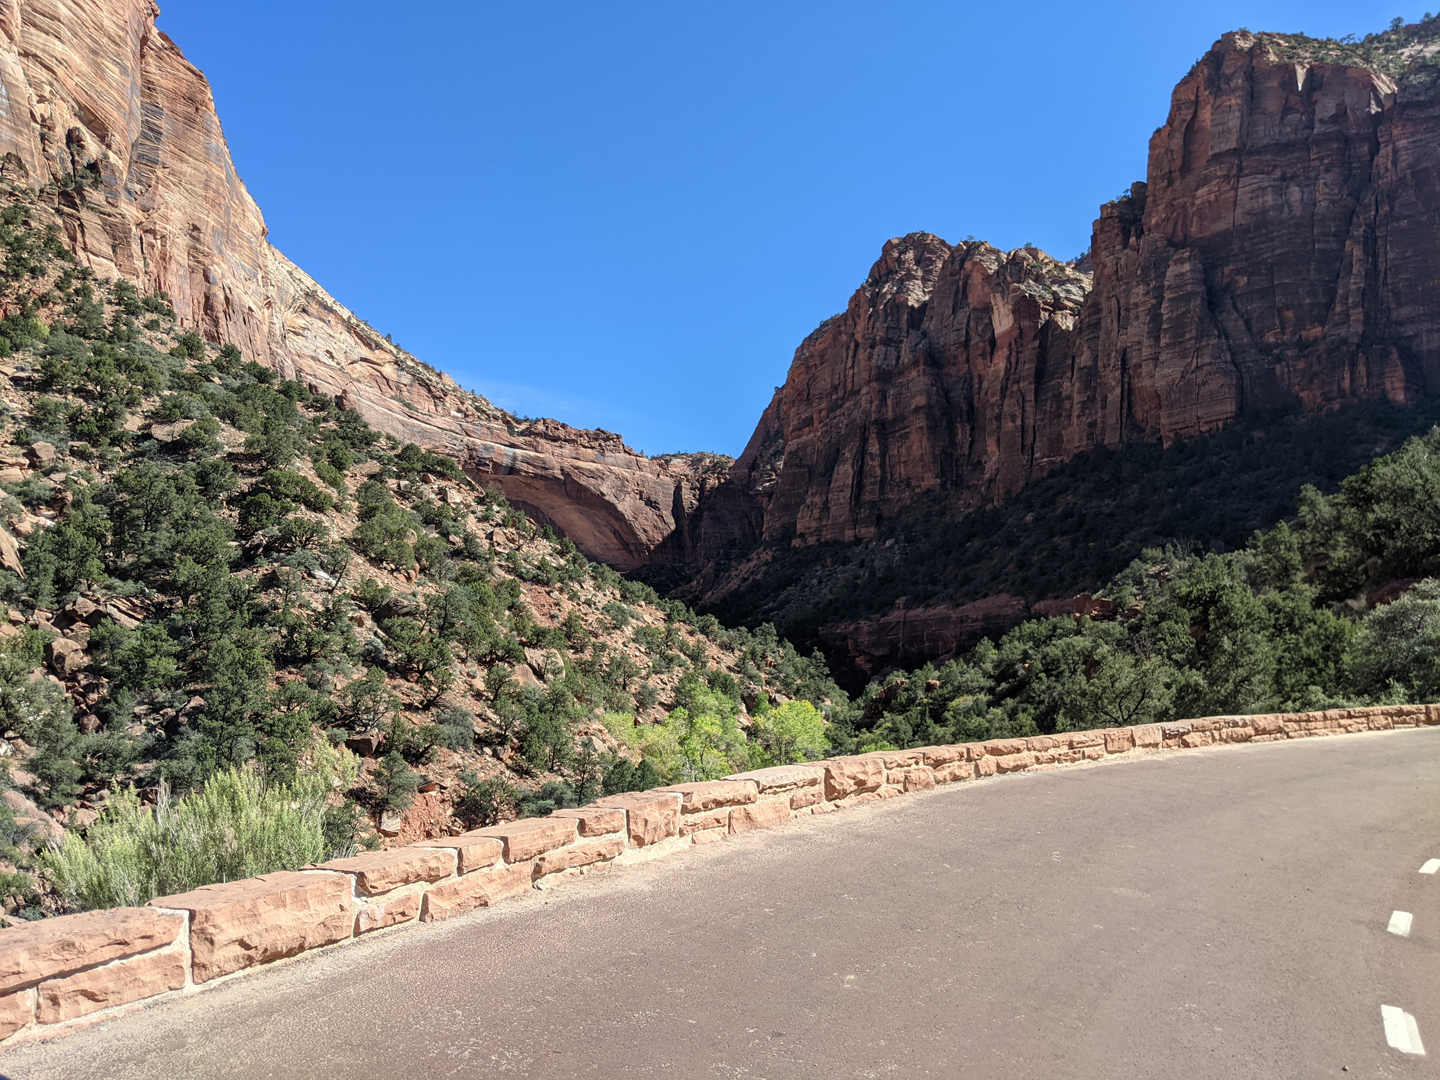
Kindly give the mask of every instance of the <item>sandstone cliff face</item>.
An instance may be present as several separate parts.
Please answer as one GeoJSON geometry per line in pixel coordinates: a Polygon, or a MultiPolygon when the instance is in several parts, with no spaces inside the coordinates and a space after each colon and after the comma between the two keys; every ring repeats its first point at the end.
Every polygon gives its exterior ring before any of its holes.
{"type": "MultiPolygon", "coordinates": [[[[1433,24],[1407,30],[1406,47],[1385,63],[1321,62],[1326,50],[1308,39],[1238,33],[1224,36],[1174,89],[1168,118],[1151,139],[1147,181],[1100,211],[1089,257],[1072,268],[1036,252],[1001,253],[980,243],[951,245],[923,233],[891,241],[846,310],[807,337],[727,483],[708,493],[687,525],[696,551],[686,596],[711,601],[745,579],[756,545],[856,540],[916,511],[993,504],[1086,448],[1175,440],[1215,430],[1244,411],[1319,411],[1356,398],[1407,402],[1440,391],[1440,112],[1439,69],[1417,61],[1440,48],[1433,24]]],[[[903,622],[892,617],[884,626],[849,627],[836,646],[855,654],[885,653],[880,637],[903,622]]],[[[944,640],[933,613],[926,634],[944,640]]],[[[666,545],[656,559],[674,560],[674,545],[666,545]]]]}
{"type": "Polygon", "coordinates": [[[981,243],[951,245],[923,233],[891,241],[846,310],[807,337],[729,482],[751,500],[764,539],[845,540],[872,535],[877,525],[937,496],[961,507],[996,501],[1084,448],[1138,441],[1170,441],[1215,429],[1246,409],[1317,408],[1360,397],[1405,400],[1440,389],[1440,306],[1432,302],[1440,272],[1440,98],[1423,79],[1405,85],[1368,68],[1277,60],[1265,43],[1241,32],[1225,36],[1175,89],[1167,122],[1152,137],[1147,182],[1103,209],[1094,228],[1090,276],[1036,252],[1001,253],[981,243]]]}
{"type": "Polygon", "coordinates": [[[564,530],[587,554],[626,569],[638,565],[675,526],[674,506],[698,498],[699,483],[684,464],[654,462],[625,448],[618,436],[544,421],[515,436],[513,419],[389,343],[267,242],[263,216],[235,171],[205,78],[155,25],[158,9],[152,0],[0,0],[0,154],[6,179],[34,187],[57,212],[74,253],[103,277],[124,277],[145,291],[168,291],[181,322],[214,343],[234,342],[250,357],[339,398],[387,434],[454,455],[478,481],[494,481],[543,519],[564,530]]]}

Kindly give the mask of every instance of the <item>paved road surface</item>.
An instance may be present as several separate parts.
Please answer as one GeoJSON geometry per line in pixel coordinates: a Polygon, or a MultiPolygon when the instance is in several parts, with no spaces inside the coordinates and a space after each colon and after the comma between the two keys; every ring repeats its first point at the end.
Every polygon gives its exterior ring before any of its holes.
{"type": "Polygon", "coordinates": [[[0,1072],[16,1080],[154,1077],[437,1077],[1008,1078],[1402,1077],[1440,1075],[1440,877],[1417,872],[1440,848],[1440,730],[1430,729],[1205,751],[973,783],[812,820],[586,880],[442,926],[410,930],[315,955],[49,1043],[0,1056],[0,1072]],[[1430,1056],[1409,1056],[1386,1046],[1381,1004],[1411,1012],[1430,1056]],[[1386,933],[1392,910],[1414,913],[1409,938],[1386,933]]]}

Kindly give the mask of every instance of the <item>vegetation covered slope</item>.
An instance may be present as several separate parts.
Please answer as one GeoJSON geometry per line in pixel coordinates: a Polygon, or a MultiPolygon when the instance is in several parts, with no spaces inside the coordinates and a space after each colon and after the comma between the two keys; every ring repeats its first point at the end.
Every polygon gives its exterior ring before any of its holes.
{"type": "Polygon", "coordinates": [[[630,789],[823,752],[820,713],[790,699],[841,700],[820,664],[800,657],[770,631],[733,633],[585,558],[490,491],[478,491],[448,459],[383,438],[333,400],[177,328],[164,296],[141,298],[125,282],[102,282],[72,262],[43,226],[46,209],[14,191],[2,216],[10,317],[1,324],[3,421],[0,590],[10,615],[0,630],[0,746],[14,766],[2,830],[12,863],[37,868],[35,851],[60,821],[73,828],[62,854],[45,855],[47,896],[35,878],[10,878],[10,911],[142,901],[158,891],[305,862],[390,836],[404,841],[630,789]]]}
{"type": "MultiPolygon", "coordinates": [[[[728,625],[776,624],[781,634],[807,651],[827,645],[821,631],[826,625],[884,615],[899,602],[912,609],[937,604],[960,604],[1006,593],[1031,603],[1071,597],[1109,579],[1147,548],[1224,552],[1244,547],[1252,533],[1296,512],[1296,495],[1306,483],[1328,493],[1371,459],[1440,422],[1440,401],[1423,400],[1415,406],[1363,401],[1318,417],[1246,416],[1214,434],[1166,448],[1155,444],[1087,451],[995,507],[964,514],[940,510],[885,527],[873,540],[797,547],[778,543],[719,574],[731,576],[730,588],[699,608],[728,625]]],[[[844,655],[835,653],[836,676],[853,691],[863,684],[863,675],[844,669],[844,655]]],[[[1009,628],[1004,624],[986,629],[992,635],[1009,628]]]]}

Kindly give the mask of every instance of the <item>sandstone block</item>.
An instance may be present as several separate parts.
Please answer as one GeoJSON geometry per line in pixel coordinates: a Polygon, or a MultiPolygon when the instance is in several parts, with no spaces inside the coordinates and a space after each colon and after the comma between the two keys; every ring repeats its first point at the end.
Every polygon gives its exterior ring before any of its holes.
{"type": "Polygon", "coordinates": [[[1028,750],[1027,739],[999,739],[986,741],[983,745],[987,755],[999,757],[1023,753],[1028,750]]]}
{"type": "Polygon", "coordinates": [[[416,846],[365,852],[350,858],[331,860],[318,868],[352,875],[360,892],[371,897],[414,882],[434,882],[455,874],[457,859],[452,849],[416,846]]]}
{"type": "Polygon", "coordinates": [[[504,861],[511,864],[527,861],[542,853],[574,842],[578,837],[576,820],[569,818],[546,817],[525,819],[475,830],[463,835],[491,837],[502,841],[504,861]]]}
{"type": "Polygon", "coordinates": [[[998,759],[986,756],[977,761],[973,762],[976,772],[976,776],[981,778],[995,775],[998,771],[997,764],[998,759]]]}
{"type": "Polygon", "coordinates": [[[355,926],[350,877],[328,873],[279,872],[239,881],[205,886],[187,893],[159,898],[151,902],[153,907],[188,910],[192,916],[190,936],[194,982],[201,983],[229,973],[349,938],[355,926]]]}
{"type": "Polygon", "coordinates": [[[699,831],[728,828],[729,818],[732,810],[728,807],[703,813],[682,815],[679,830],[679,836],[687,836],[699,831]]]}
{"type": "Polygon", "coordinates": [[[1192,728],[1190,722],[1179,722],[1160,725],[1162,734],[1163,745],[1167,747],[1175,747],[1180,745],[1180,741],[1183,737],[1191,732],[1192,728]]]}
{"type": "Polygon", "coordinates": [[[625,839],[619,835],[611,835],[601,839],[580,843],[563,849],[547,852],[536,858],[534,862],[532,876],[536,878],[568,869],[613,859],[625,850],[625,839]]]}
{"type": "Polygon", "coordinates": [[[38,991],[37,1021],[42,1024],[57,1023],[104,1009],[141,1000],[183,987],[186,979],[186,956],[177,949],[135,957],[41,984],[38,991]]]}
{"type": "Polygon", "coordinates": [[[1106,753],[1104,747],[1100,745],[1086,747],[1079,752],[1085,760],[1102,760],[1106,753]]]}
{"type": "Polygon", "coordinates": [[[433,886],[425,893],[420,921],[429,922],[444,920],[528,891],[532,884],[532,868],[529,862],[494,870],[477,872],[433,886]]]}
{"type": "Polygon", "coordinates": [[[936,775],[934,770],[926,766],[920,765],[905,770],[903,776],[903,787],[906,792],[931,789],[936,786],[936,775]]]}
{"type": "Polygon", "coordinates": [[[956,761],[940,767],[935,770],[935,778],[937,783],[948,783],[967,780],[974,778],[975,774],[976,763],[968,761],[956,761]]]}
{"type": "Polygon", "coordinates": [[[625,814],[623,810],[605,807],[588,806],[574,809],[556,810],[552,816],[573,818],[577,823],[579,836],[586,837],[605,835],[624,831],[625,825],[625,814]]]}
{"type": "Polygon", "coordinates": [[[158,949],[177,941],[184,925],[184,917],[147,908],[118,908],[57,917],[23,924],[0,931],[0,994],[7,994],[42,981],[66,976],[94,966],[158,949]]]}
{"type": "Polygon", "coordinates": [[[1064,742],[1072,749],[1080,749],[1104,745],[1106,735],[1109,731],[1118,729],[1105,729],[1067,733],[1064,737],[1064,742]]]}
{"type": "Polygon", "coordinates": [[[792,792],[790,796],[789,803],[792,810],[797,810],[820,803],[823,799],[823,791],[817,787],[792,792]]]}
{"type": "Polygon", "coordinates": [[[911,750],[897,751],[874,751],[861,756],[879,759],[886,769],[901,769],[924,762],[924,752],[923,747],[911,750]]]}
{"type": "Polygon", "coordinates": [[[809,787],[819,787],[823,784],[824,770],[817,765],[784,765],[737,774],[725,778],[729,780],[747,780],[755,783],[760,794],[775,793],[809,787]]]}
{"type": "Polygon", "coordinates": [[[34,1010],[32,990],[23,990],[0,998],[0,1040],[7,1038],[32,1022],[34,1010]]]}
{"type": "Polygon", "coordinates": [[[846,808],[874,801],[880,801],[883,795],[878,791],[869,791],[850,795],[837,802],[829,802],[816,805],[831,806],[837,808],[846,808]]]}
{"type": "Polygon", "coordinates": [[[751,805],[736,807],[730,811],[729,830],[731,834],[770,827],[790,819],[790,807],[787,799],[771,799],[751,805]]]}
{"type": "Polygon", "coordinates": [[[933,768],[964,760],[967,756],[965,745],[946,745],[923,748],[923,763],[933,768]]]}
{"type": "Polygon", "coordinates": [[[1228,728],[1220,734],[1223,741],[1229,743],[1245,742],[1251,740],[1255,733],[1252,729],[1243,727],[1228,728]]]}
{"type": "Polygon", "coordinates": [[[978,761],[987,756],[984,743],[970,743],[968,744],[963,744],[966,751],[966,756],[969,761],[978,761]]]}
{"type": "Polygon", "coordinates": [[[356,935],[414,920],[420,912],[424,892],[417,888],[408,889],[388,895],[378,900],[362,905],[356,914],[355,931],[356,935]]]}
{"type": "Polygon", "coordinates": [[[503,853],[503,843],[496,837],[467,834],[441,838],[430,840],[418,841],[412,846],[444,848],[454,851],[457,859],[457,872],[464,875],[475,870],[491,866],[499,860],[503,853]]]}
{"type": "Polygon", "coordinates": [[[54,464],[57,459],[57,451],[53,444],[43,441],[39,441],[29,445],[25,452],[27,458],[35,468],[43,468],[54,464]]]}
{"type": "Polygon", "coordinates": [[[752,780],[715,780],[674,785],[660,790],[681,794],[681,815],[706,812],[719,807],[743,805],[756,802],[758,798],[758,786],[752,780]]]}
{"type": "Polygon", "coordinates": [[[1050,751],[1062,746],[1068,748],[1068,739],[1059,738],[1052,736],[1042,735],[1027,738],[1025,741],[1028,749],[1032,751],[1041,752],[1050,751]]]}
{"type": "Polygon", "coordinates": [[[697,846],[715,842],[722,840],[729,832],[718,830],[704,830],[692,834],[690,838],[692,843],[697,846]]]}
{"type": "Polygon", "coordinates": [[[652,845],[664,839],[678,834],[680,811],[680,796],[674,793],[651,791],[613,795],[597,800],[596,806],[624,809],[627,815],[627,826],[630,843],[636,847],[652,845]]]}
{"type": "Polygon", "coordinates": [[[1212,744],[1217,740],[1214,732],[1204,731],[1206,732],[1193,732],[1185,734],[1180,737],[1180,746],[1184,748],[1196,748],[1212,744]]]}
{"type": "Polygon", "coordinates": [[[1021,771],[1036,764],[1036,756],[1033,752],[1026,751],[1008,754],[995,758],[997,770],[1001,773],[1009,773],[1021,771]]]}
{"type": "Polygon", "coordinates": [[[831,802],[856,794],[878,790],[884,784],[885,774],[883,760],[868,756],[851,756],[828,759],[820,764],[824,770],[825,798],[831,802]]]}
{"type": "Polygon", "coordinates": [[[1119,728],[1105,731],[1104,742],[1106,752],[1111,754],[1124,753],[1134,748],[1135,744],[1133,731],[1129,728],[1119,728]]]}
{"type": "Polygon", "coordinates": [[[1160,725],[1142,725],[1131,728],[1136,748],[1159,748],[1163,741],[1163,732],[1160,725]]]}

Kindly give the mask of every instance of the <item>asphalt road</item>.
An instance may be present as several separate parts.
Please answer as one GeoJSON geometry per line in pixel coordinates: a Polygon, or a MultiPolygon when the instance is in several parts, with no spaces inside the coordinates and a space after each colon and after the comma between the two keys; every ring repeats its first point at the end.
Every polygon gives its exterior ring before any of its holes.
{"type": "Polygon", "coordinates": [[[301,959],[50,1042],[16,1049],[0,1057],[0,1072],[16,1080],[153,1077],[654,1077],[795,1078],[910,1077],[1099,1078],[1375,1077],[1440,1075],[1440,877],[1417,872],[1440,848],[1440,730],[1430,729],[1202,751],[972,783],[810,820],[577,882],[444,925],[400,931],[301,959]],[[1386,1045],[1381,1005],[1410,1012],[1430,1056],[1409,1056],[1386,1045]],[[1409,938],[1386,932],[1394,910],[1414,914],[1409,938]]]}

